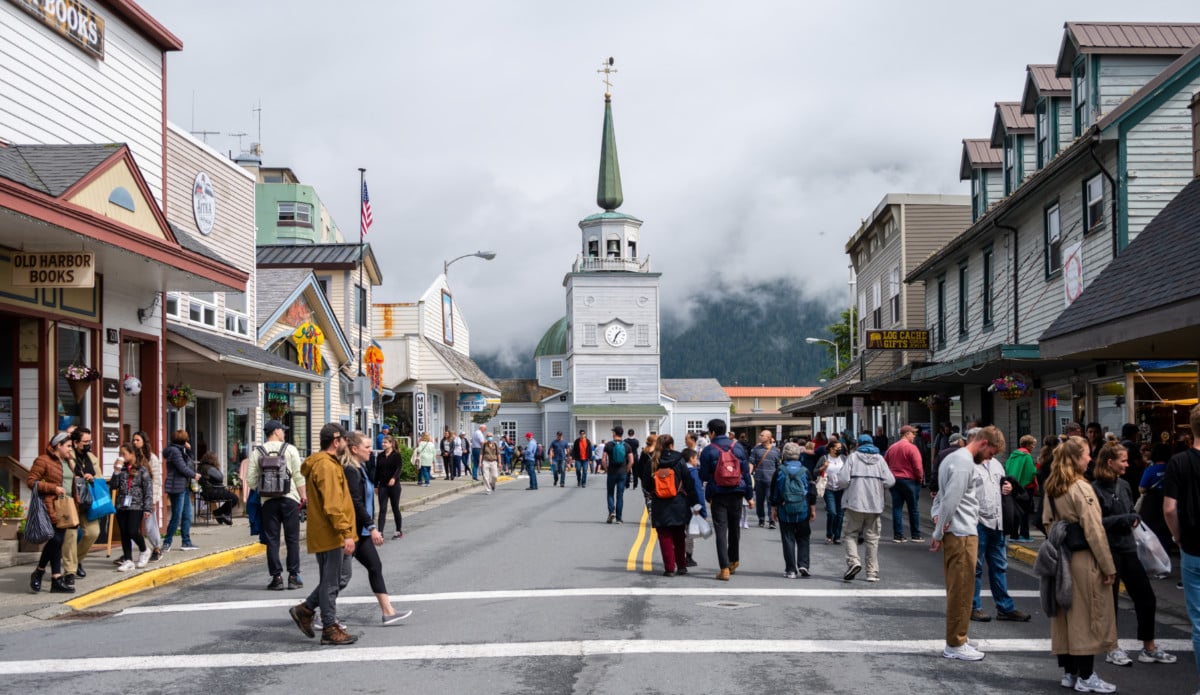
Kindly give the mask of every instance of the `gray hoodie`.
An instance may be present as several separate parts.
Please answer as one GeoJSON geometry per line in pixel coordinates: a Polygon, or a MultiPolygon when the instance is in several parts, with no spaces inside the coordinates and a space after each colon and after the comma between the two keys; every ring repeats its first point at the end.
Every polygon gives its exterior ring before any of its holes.
{"type": "Polygon", "coordinates": [[[857,512],[877,514],[882,513],[884,506],[884,490],[894,486],[895,479],[881,454],[856,451],[848,457],[846,462],[836,474],[836,489],[845,489],[842,502],[844,508],[857,512]]]}

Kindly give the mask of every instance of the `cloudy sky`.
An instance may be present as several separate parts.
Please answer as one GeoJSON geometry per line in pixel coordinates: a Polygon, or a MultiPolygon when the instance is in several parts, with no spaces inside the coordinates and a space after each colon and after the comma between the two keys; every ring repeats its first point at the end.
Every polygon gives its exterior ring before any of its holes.
{"type": "Polygon", "coordinates": [[[184,51],[169,56],[169,118],[189,129],[221,132],[206,140],[220,151],[237,150],[236,132],[257,132],[253,107],[261,102],[264,163],[291,167],[317,189],[350,240],[357,240],[358,167],[367,167],[375,221],[369,237],[386,277],[378,301],[412,301],[437,277],[443,260],[478,250],[496,250],[495,261],[463,260],[450,270],[450,283],[471,327],[473,351],[526,351],[565,310],[561,281],[582,246],[577,221],[598,210],[595,201],[604,87],[596,71],[609,55],[616,58],[613,106],[627,212],[645,220],[640,249],[662,275],[664,311],[683,306],[700,290],[787,276],[843,305],[849,300],[844,242],[887,192],[967,194],[957,175],[962,138],[988,136],[996,101],[1019,100],[1028,63],[1054,63],[1066,21],[1200,21],[1200,10],[1176,0],[1009,1],[1002,8],[971,2],[653,2],[621,0],[589,4],[556,0],[489,2],[168,1],[143,0],[144,7],[184,41],[184,51]]]}

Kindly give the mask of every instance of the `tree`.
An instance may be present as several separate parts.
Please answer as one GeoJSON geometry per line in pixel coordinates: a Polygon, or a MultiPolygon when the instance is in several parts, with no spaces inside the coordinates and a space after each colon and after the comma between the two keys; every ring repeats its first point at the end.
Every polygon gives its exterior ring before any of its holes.
{"type": "Polygon", "coordinates": [[[850,329],[852,325],[857,325],[857,311],[855,306],[841,312],[839,322],[828,326],[827,330],[832,337],[828,339],[837,345],[835,352],[834,346],[826,344],[826,349],[830,356],[838,361],[837,371],[831,367],[820,370],[820,378],[831,379],[839,373],[849,367],[852,361],[851,342],[851,334],[850,329]]]}

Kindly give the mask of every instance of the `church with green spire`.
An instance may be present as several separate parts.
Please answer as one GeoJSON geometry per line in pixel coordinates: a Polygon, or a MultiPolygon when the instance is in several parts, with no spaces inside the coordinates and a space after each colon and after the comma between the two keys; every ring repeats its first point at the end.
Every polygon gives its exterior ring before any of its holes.
{"type": "Polygon", "coordinates": [[[632,428],[641,441],[649,433],[670,433],[681,443],[686,432],[700,430],[709,418],[730,418],[730,400],[716,379],[662,379],[660,371],[660,274],[652,270],[649,256],[640,244],[642,220],[618,210],[624,202],[614,126],[611,94],[606,93],[596,202],[601,210],[577,223],[581,233],[579,252],[563,281],[567,314],[549,327],[535,350],[536,378],[532,380],[499,380],[503,401],[489,427],[501,433],[532,433],[545,445],[560,431],[570,441],[583,429],[594,443],[611,437],[612,427],[632,428]]]}

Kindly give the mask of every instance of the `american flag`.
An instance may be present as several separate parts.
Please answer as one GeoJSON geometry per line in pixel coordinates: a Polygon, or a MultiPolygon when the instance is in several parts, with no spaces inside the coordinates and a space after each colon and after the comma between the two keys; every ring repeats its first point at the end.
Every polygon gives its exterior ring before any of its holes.
{"type": "Polygon", "coordinates": [[[367,185],[364,178],[362,185],[361,198],[361,229],[364,236],[368,233],[373,221],[373,217],[369,198],[367,185]]]}

